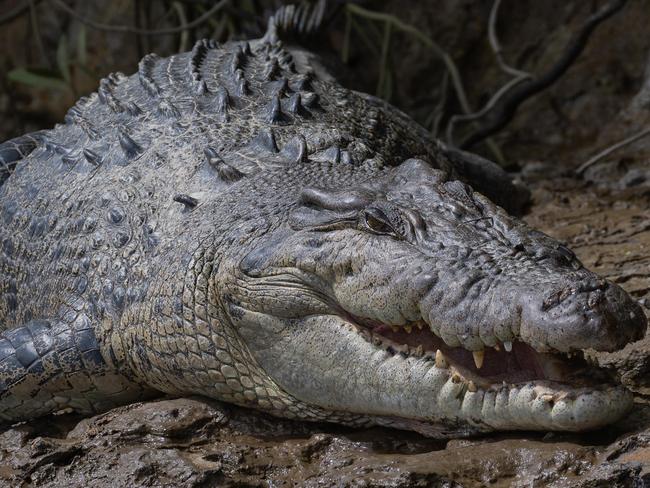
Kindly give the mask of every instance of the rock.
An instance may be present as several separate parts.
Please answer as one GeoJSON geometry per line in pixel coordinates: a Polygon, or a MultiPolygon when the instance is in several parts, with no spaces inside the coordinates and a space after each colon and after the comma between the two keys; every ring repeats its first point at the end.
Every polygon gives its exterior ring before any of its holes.
{"type": "Polygon", "coordinates": [[[644,339],[627,345],[624,349],[611,353],[600,353],[596,355],[599,366],[605,368],[616,371],[623,384],[635,392],[646,395],[650,395],[650,337],[646,336],[644,339]]]}
{"type": "Polygon", "coordinates": [[[638,186],[644,183],[648,180],[648,173],[646,170],[639,168],[633,168],[626,173],[621,180],[621,187],[626,188],[638,186]]]}

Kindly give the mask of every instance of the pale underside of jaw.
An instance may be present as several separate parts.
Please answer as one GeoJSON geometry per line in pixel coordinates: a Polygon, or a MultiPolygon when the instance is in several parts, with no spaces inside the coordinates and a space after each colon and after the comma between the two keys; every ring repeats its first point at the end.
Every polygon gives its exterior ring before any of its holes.
{"type": "Polygon", "coordinates": [[[494,348],[474,352],[458,347],[450,347],[430,330],[424,320],[399,326],[372,323],[354,318],[348,322],[361,337],[376,348],[407,361],[429,361],[435,374],[434,388],[439,388],[438,403],[442,415],[502,430],[561,430],[576,431],[597,428],[615,421],[627,412],[632,404],[632,395],[620,385],[616,385],[606,373],[584,359],[582,352],[571,354],[553,354],[539,353],[521,341],[497,343],[494,348]]]}

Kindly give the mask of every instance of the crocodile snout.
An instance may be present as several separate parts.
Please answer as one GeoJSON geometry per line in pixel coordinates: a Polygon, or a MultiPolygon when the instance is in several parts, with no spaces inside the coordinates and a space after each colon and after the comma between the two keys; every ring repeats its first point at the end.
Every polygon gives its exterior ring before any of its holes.
{"type": "Polygon", "coordinates": [[[599,351],[611,351],[623,348],[627,343],[643,338],[647,325],[647,319],[641,307],[620,287],[604,280],[595,278],[561,286],[550,286],[540,288],[546,291],[540,294],[539,289],[524,294],[521,298],[522,312],[520,333],[522,340],[538,348],[550,348],[565,352],[582,349],[592,348],[599,351]]]}

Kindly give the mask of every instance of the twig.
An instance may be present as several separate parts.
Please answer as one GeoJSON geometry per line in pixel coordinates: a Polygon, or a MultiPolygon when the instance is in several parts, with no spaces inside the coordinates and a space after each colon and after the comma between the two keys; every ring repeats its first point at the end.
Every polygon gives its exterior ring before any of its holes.
{"type": "Polygon", "coordinates": [[[502,48],[498,40],[496,32],[496,26],[501,0],[495,0],[489,16],[488,29],[488,39],[500,67],[504,72],[518,78],[524,79],[532,76],[529,73],[513,68],[506,63],[503,57],[502,48]]]}
{"type": "Polygon", "coordinates": [[[457,67],[449,55],[436,43],[412,25],[405,23],[398,18],[392,15],[368,10],[355,4],[349,3],[345,6],[348,10],[358,15],[369,19],[392,23],[393,26],[399,30],[410,34],[417,38],[423,44],[435,52],[438,57],[442,60],[450,74],[453,86],[460,104],[465,113],[471,112],[460,76],[457,67]]]}
{"type": "MultiPolygon", "coordinates": [[[[501,0],[495,0],[489,16],[488,27],[488,40],[497,60],[498,65],[502,71],[514,77],[497,91],[483,108],[476,112],[468,114],[458,114],[451,117],[448,122],[446,130],[446,141],[453,146],[454,142],[454,128],[457,122],[465,122],[477,120],[487,114],[496,104],[499,100],[513,88],[523,81],[533,77],[529,73],[510,67],[505,61],[502,54],[502,48],[499,42],[496,32],[496,27],[501,0]]],[[[492,144],[489,140],[487,144],[492,144]]]]}
{"type": "Polygon", "coordinates": [[[390,44],[391,29],[391,25],[389,22],[385,22],[384,31],[382,42],[381,54],[380,63],[380,70],[378,82],[376,92],[377,96],[382,96],[385,91],[384,91],[386,79],[386,75],[388,60],[388,56],[390,44]]]}
{"type": "Polygon", "coordinates": [[[619,149],[635,142],[649,135],[650,135],[650,128],[647,128],[638,133],[610,146],[594,156],[580,166],[576,171],[576,175],[582,176],[586,170],[607,156],[619,149]]]}
{"type": "Polygon", "coordinates": [[[380,54],[375,44],[373,43],[365,29],[351,16],[351,22],[352,26],[360,37],[368,49],[373,52],[377,56],[381,55],[380,54]]]}
{"type": "MultiPolygon", "coordinates": [[[[177,1],[173,1],[172,5],[176,12],[179,19],[181,25],[187,25],[187,18],[185,14],[185,10],[183,5],[177,1]]],[[[180,37],[179,52],[183,52],[187,50],[187,48],[189,41],[189,32],[187,28],[181,31],[180,37]]]]}
{"type": "Polygon", "coordinates": [[[454,138],[453,133],[455,124],[459,122],[465,122],[479,119],[488,113],[497,103],[501,98],[517,85],[527,79],[523,77],[517,77],[512,79],[504,85],[495,93],[481,110],[470,114],[457,114],[451,117],[448,123],[446,131],[446,139],[448,143],[453,145],[454,138]]]}
{"type": "Polygon", "coordinates": [[[132,33],[144,35],[165,35],[181,33],[187,30],[195,27],[203,23],[227,4],[230,0],[221,0],[203,14],[192,21],[175,27],[156,29],[152,30],[123,25],[112,25],[100,23],[94,21],[86,18],[79,14],[71,7],[61,0],[50,0],[56,7],[63,10],[76,19],[90,27],[101,30],[132,33]]]}
{"type": "Polygon", "coordinates": [[[447,102],[447,96],[449,85],[449,74],[446,70],[443,72],[442,79],[440,89],[440,97],[438,103],[435,108],[432,114],[433,121],[432,119],[431,133],[434,137],[438,137],[440,130],[440,125],[442,121],[444,115],[445,109],[447,102]]]}
{"type": "Polygon", "coordinates": [[[26,0],[20,4],[15,7],[4,15],[0,16],[0,25],[11,21],[18,17],[26,12],[30,9],[32,2],[34,5],[39,4],[41,0],[26,0]]]}
{"type": "Polygon", "coordinates": [[[36,43],[41,59],[47,66],[51,67],[52,65],[50,60],[46,54],[38,23],[38,19],[36,13],[36,4],[34,0],[28,0],[28,4],[30,12],[30,20],[36,41],[36,43]]]}
{"type": "MultiPolygon", "coordinates": [[[[142,0],[135,0],[134,8],[135,14],[135,24],[139,29],[141,26],[145,29],[149,27],[149,10],[148,12],[149,3],[145,4],[142,0]]],[[[149,37],[141,34],[137,36],[137,46],[139,59],[141,58],[146,54],[150,52],[149,43],[149,37]]]]}
{"type": "Polygon", "coordinates": [[[351,13],[346,10],[345,15],[346,20],[345,23],[344,38],[342,50],[342,55],[341,53],[343,63],[347,64],[349,60],[350,47],[350,43],[352,26],[351,13]]]}
{"type": "Polygon", "coordinates": [[[458,146],[463,149],[468,149],[489,136],[499,131],[511,120],[519,106],[526,100],[551,85],[563,75],[583,51],[594,29],[602,22],[618,11],[626,4],[627,0],[612,0],[597,12],[589,17],[569,42],[564,52],[554,65],[549,68],[545,73],[534,79],[525,80],[512,89],[490,112],[494,114],[488,123],[471,134],[458,146]]]}
{"type": "MultiPolygon", "coordinates": [[[[451,82],[462,110],[466,114],[472,113],[463,85],[459,72],[454,62],[449,54],[445,51],[434,41],[428,37],[415,27],[402,21],[398,18],[392,15],[368,10],[355,4],[349,3],[345,5],[348,11],[365,18],[389,23],[395,28],[403,32],[410,34],[435,53],[437,57],[441,59],[450,75],[451,82]]],[[[497,160],[502,163],[503,157],[499,147],[491,140],[487,140],[486,142],[497,160]]]]}

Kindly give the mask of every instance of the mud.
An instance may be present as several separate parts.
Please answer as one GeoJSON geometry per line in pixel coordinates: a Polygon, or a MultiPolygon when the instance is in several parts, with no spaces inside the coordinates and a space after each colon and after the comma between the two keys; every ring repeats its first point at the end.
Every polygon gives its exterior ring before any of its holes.
{"type": "Polygon", "coordinates": [[[648,407],[638,405],[631,425],[618,425],[605,432],[583,436],[547,435],[500,436],[444,442],[422,438],[414,434],[384,429],[356,431],[325,425],[305,424],[275,419],[232,407],[196,399],[171,399],[131,405],[85,420],[70,418],[36,422],[11,429],[0,435],[1,453],[0,479],[4,486],[38,487],[143,487],[147,486],[192,487],[222,486],[338,486],[390,487],[435,486],[553,486],[557,487],[640,486],[650,482],[650,431],[642,430],[650,415],[648,407]],[[633,431],[615,440],[627,428],[633,431]]]}

